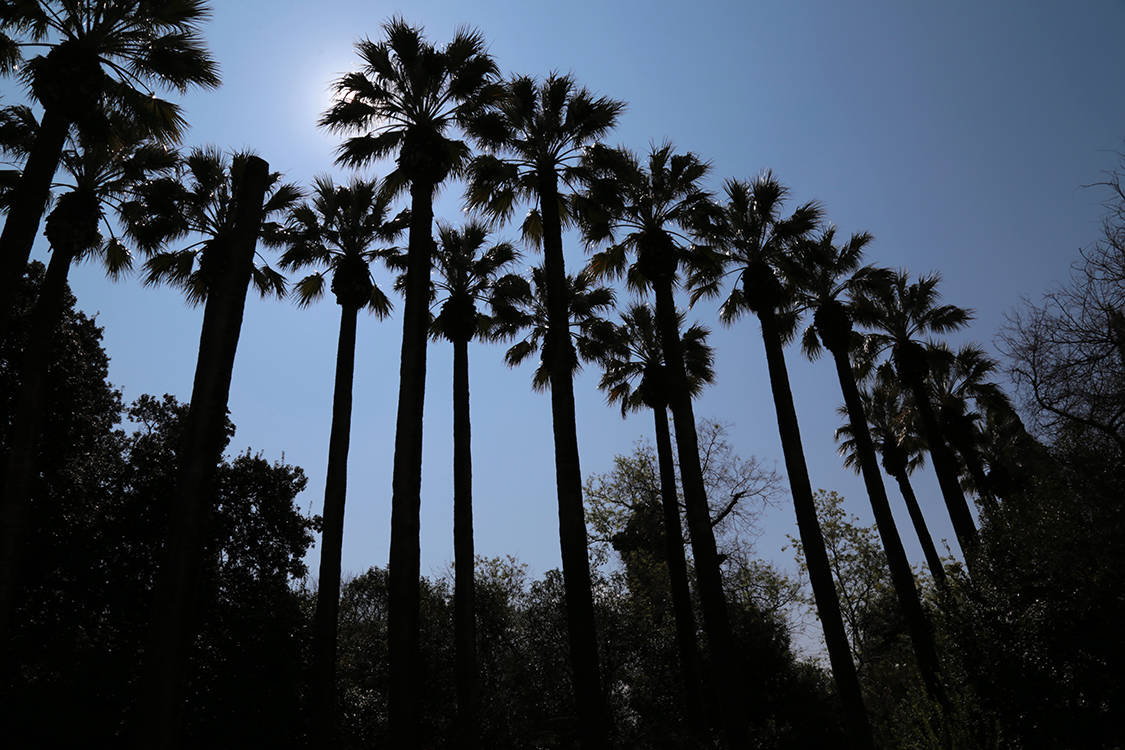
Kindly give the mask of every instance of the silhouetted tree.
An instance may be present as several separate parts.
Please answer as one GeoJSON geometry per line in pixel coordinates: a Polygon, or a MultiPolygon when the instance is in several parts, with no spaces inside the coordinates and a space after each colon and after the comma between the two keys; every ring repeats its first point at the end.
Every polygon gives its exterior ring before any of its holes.
{"type": "Polygon", "coordinates": [[[890,350],[895,371],[901,382],[910,391],[918,417],[918,422],[937,475],[942,494],[970,573],[974,565],[973,557],[977,531],[971,512],[960,486],[957,462],[945,441],[926,385],[930,372],[927,347],[916,338],[931,333],[945,333],[960,329],[971,320],[971,311],[951,305],[940,305],[936,288],[941,278],[938,274],[925,275],[912,284],[906,271],[893,272],[887,283],[865,290],[856,305],[863,310],[863,324],[873,330],[865,335],[861,358],[870,363],[883,351],[890,350]]]}
{"type": "Polygon", "coordinates": [[[447,44],[437,48],[424,37],[423,30],[395,17],[383,24],[383,40],[364,39],[356,44],[363,68],[342,77],[333,85],[338,99],[321,118],[320,125],[338,133],[359,133],[341,144],[337,163],[357,167],[394,155],[397,167],[385,178],[392,195],[409,188],[411,198],[399,391],[392,486],[391,547],[389,565],[391,579],[390,608],[391,740],[393,747],[417,747],[420,727],[418,653],[420,549],[419,537],[423,423],[427,336],[430,322],[429,306],[434,194],[451,172],[462,168],[469,154],[467,144],[449,137],[456,126],[463,126],[497,96],[497,69],[479,32],[461,28],[447,44]]]}
{"type": "Polygon", "coordinates": [[[110,133],[97,133],[102,105],[125,113],[142,131],[167,142],[177,142],[187,126],[177,105],[157,97],[151,84],[185,93],[190,87],[216,88],[219,84],[218,69],[201,42],[198,27],[209,15],[209,6],[200,0],[126,0],[108,5],[99,1],[34,0],[29,2],[5,3],[0,13],[0,75],[18,72],[36,102],[43,107],[43,118],[17,184],[11,191],[8,216],[0,240],[0,339],[5,338],[16,286],[29,257],[57,166],[71,126],[87,130],[85,137],[110,139],[110,133]],[[47,53],[25,61],[24,47],[47,47],[47,53]]]}
{"type": "Polygon", "coordinates": [[[849,735],[855,748],[871,748],[873,741],[861,690],[850,653],[812,493],[783,351],[784,343],[794,335],[795,324],[791,292],[784,287],[775,270],[799,242],[805,242],[821,220],[822,208],[813,201],[798,207],[790,217],[782,218],[781,209],[788,192],[769,171],[749,182],[728,179],[724,187],[727,198],[715,238],[725,252],[722,271],[697,274],[692,280],[693,300],[719,294],[725,276],[737,273],[737,279],[720,310],[720,319],[729,324],[748,311],[756,314],[760,322],[781,440],[802,545],[838,691],[842,698],[849,735]]]}
{"type": "MultiPolygon", "coordinates": [[[[184,181],[164,182],[138,200],[138,208],[154,198],[161,212],[145,212],[147,223],[130,226],[131,232],[145,243],[164,241],[193,233],[202,235],[199,269],[194,271],[195,249],[156,255],[146,264],[152,281],[168,277],[185,287],[189,300],[206,300],[191,408],[186,420],[178,475],[158,577],[154,588],[153,613],[135,722],[138,747],[176,747],[180,739],[188,650],[197,627],[196,602],[216,466],[223,449],[228,396],[247,290],[254,272],[255,249],[267,209],[283,210],[291,200],[285,185],[274,190],[267,207],[267,195],[280,179],[262,159],[251,155],[236,155],[228,166],[213,153],[196,151],[188,157],[184,181]]],[[[265,279],[277,290],[284,284],[280,276],[265,272],[265,279]]]]}
{"type": "Polygon", "coordinates": [[[802,337],[802,350],[811,359],[818,358],[822,346],[832,355],[850,423],[851,434],[899,605],[907,623],[918,669],[928,692],[936,701],[946,702],[940,679],[940,665],[931,624],[923,608],[917,586],[890,507],[849,354],[856,340],[853,324],[854,307],[840,298],[860,293],[874,284],[885,283],[886,270],[861,265],[864,249],[873,238],[867,233],[854,234],[847,243],[837,245],[834,228],[828,228],[814,241],[802,244],[784,267],[798,305],[813,312],[813,324],[802,337]]]}
{"type": "Polygon", "coordinates": [[[488,232],[484,225],[472,221],[460,229],[440,224],[434,259],[439,275],[433,282],[444,299],[431,331],[453,344],[454,480],[454,613],[455,677],[457,701],[456,746],[468,750],[478,746],[478,674],[474,569],[475,563],[472,499],[472,472],[468,344],[475,336],[490,335],[491,319],[477,311],[476,303],[489,299],[497,276],[520,256],[510,243],[498,242],[487,248],[488,232]]]}
{"type": "Polygon", "coordinates": [[[543,387],[550,379],[562,561],[567,603],[568,630],[580,740],[584,750],[608,747],[609,732],[600,676],[582,496],[582,478],[577,441],[572,374],[578,363],[570,334],[573,297],[563,254],[563,229],[573,223],[572,192],[583,183],[582,150],[599,142],[615,125],[624,103],[594,95],[568,76],[551,75],[541,82],[522,75],[509,80],[494,112],[475,121],[472,132],[484,148],[499,155],[484,155],[472,161],[467,203],[495,221],[507,221],[520,201],[532,204],[521,228],[524,240],[542,249],[544,261],[539,275],[546,315],[543,381],[537,371],[536,382],[543,387]]]}
{"type": "MultiPolygon", "coordinates": [[[[654,314],[649,306],[633,305],[621,315],[622,323],[616,328],[615,347],[603,362],[603,374],[598,387],[607,392],[609,404],[619,403],[623,416],[644,406],[653,410],[659,472],[659,490],[664,542],[664,558],[667,565],[685,698],[688,724],[697,735],[704,736],[707,729],[702,688],[702,670],[684,548],[672,443],[667,414],[668,401],[666,369],[654,314]]],[[[699,325],[694,325],[681,336],[685,368],[693,397],[713,380],[713,351],[705,341],[708,331],[699,325]]],[[[680,314],[678,324],[682,326],[683,318],[680,314]]]]}
{"type": "MultiPolygon", "coordinates": [[[[71,149],[62,153],[62,165],[70,178],[47,218],[46,234],[52,250],[51,259],[32,314],[26,350],[22,361],[21,388],[13,424],[13,448],[8,457],[0,504],[0,639],[8,628],[23,536],[24,519],[34,480],[37,449],[46,408],[46,375],[57,339],[56,330],[63,312],[67,276],[73,262],[88,257],[100,257],[110,275],[116,278],[131,267],[130,250],[110,231],[108,240],[100,231],[107,223],[104,214],[106,208],[116,207],[137,183],[157,172],[169,170],[175,163],[175,156],[130,129],[121,117],[110,117],[115,123],[118,137],[109,143],[79,135],[71,149]]],[[[26,112],[24,120],[34,130],[34,122],[26,112]]]]}
{"type": "Polygon", "coordinates": [[[354,179],[346,185],[338,186],[327,176],[315,179],[311,199],[290,210],[286,240],[288,246],[279,263],[284,269],[323,268],[299,281],[291,288],[297,304],[304,307],[323,296],[326,286],[331,290],[341,311],[325,493],[315,627],[313,633],[313,675],[311,692],[315,717],[314,730],[321,745],[331,745],[335,733],[336,650],[342,550],[358,312],[364,308],[381,319],[390,314],[392,303],[373,280],[369,265],[398,253],[386,244],[394,241],[407,225],[403,215],[390,219],[390,197],[376,180],[354,179]]]}

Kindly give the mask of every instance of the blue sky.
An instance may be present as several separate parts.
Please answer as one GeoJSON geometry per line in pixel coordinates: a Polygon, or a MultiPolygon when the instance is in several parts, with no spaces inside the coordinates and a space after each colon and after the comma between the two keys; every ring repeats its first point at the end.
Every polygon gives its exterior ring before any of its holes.
{"type": "MultiPolygon", "coordinates": [[[[184,144],[254,149],[291,180],[306,185],[317,173],[347,174],[332,165],[337,138],[316,128],[332,80],[356,65],[353,43],[399,13],[439,44],[464,24],[481,29],[502,71],[540,76],[563,70],[597,93],[627,101],[628,108],[610,142],[642,151],[666,138],[712,162],[715,190],[727,177],[748,178],[769,167],[792,189],[792,205],[818,198],[841,233],[871,231],[870,261],[919,273],[941,271],[945,301],[975,309],[974,326],[953,343],[971,339],[989,345],[1007,310],[1066,276],[1078,249],[1098,239],[1103,193],[1083,187],[1117,165],[1125,134],[1125,4],[1118,0],[947,2],[801,0],[672,2],[462,3],[419,0],[408,5],[354,1],[232,0],[217,5],[204,33],[223,74],[224,87],[182,99],[192,128],[184,144]]],[[[310,481],[301,506],[318,513],[322,504],[338,314],[328,300],[310,311],[256,298],[248,304],[229,406],[238,430],[231,450],[253,449],[305,468],[310,481]]],[[[502,364],[502,348],[471,347],[477,549],[481,555],[515,555],[538,575],[559,564],[548,396],[530,391],[530,366],[511,371],[502,364]]],[[[142,288],[135,279],[111,285],[90,265],[71,272],[78,303],[104,326],[112,379],[130,401],[145,392],[189,399],[202,310],[188,308],[173,290],[142,288]]],[[[385,322],[361,319],[343,568],[355,572],[387,562],[390,487],[401,321],[397,315],[385,322]]],[[[689,316],[713,327],[719,380],[697,403],[697,414],[733,423],[732,440],[739,453],[782,463],[757,324],[749,318],[729,329],[718,327],[713,307],[701,303],[689,316]]],[[[440,573],[452,557],[450,346],[434,344],[429,351],[423,481],[423,572],[440,573]]],[[[829,361],[805,363],[793,348],[789,362],[813,485],[842,492],[852,513],[870,519],[860,481],[840,466],[833,443],[839,390],[829,361]]],[[[613,457],[652,431],[648,414],[622,420],[596,390],[596,373],[588,372],[576,382],[579,436],[584,474],[609,471],[613,457]]],[[[792,567],[792,553],[779,551],[796,524],[786,503],[767,516],[760,552],[792,567]]],[[[955,543],[933,480],[919,477],[919,493],[935,534],[955,543]]],[[[438,208],[438,218],[460,222],[459,185],[450,184],[438,208]]],[[[912,556],[921,559],[904,512],[893,502],[912,556]]],[[[571,241],[567,263],[577,270],[586,252],[571,241]]],[[[11,80],[0,82],[5,103],[21,96],[11,80]]],[[[374,164],[368,172],[382,176],[390,166],[374,164]]],[[[42,240],[35,257],[47,258],[42,240]]]]}

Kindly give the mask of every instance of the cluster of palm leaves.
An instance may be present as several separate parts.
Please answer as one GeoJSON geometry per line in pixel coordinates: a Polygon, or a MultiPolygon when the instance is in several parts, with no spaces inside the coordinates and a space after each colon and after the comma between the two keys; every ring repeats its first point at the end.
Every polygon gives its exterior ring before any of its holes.
{"type": "MultiPolygon", "coordinates": [[[[952,351],[926,337],[958,330],[971,318],[966,310],[938,303],[936,275],[920,277],[863,264],[867,233],[840,242],[815,201],[786,212],[788,191],[770,171],[707,191],[710,164],[665,142],[643,156],[604,144],[625,104],[592,94],[567,75],[502,77],[479,32],[463,29],[442,47],[398,17],[382,25],[382,38],[356,44],[362,66],[335,82],[337,96],[320,125],[345,137],[336,162],[355,169],[394,159],[384,179],[317,180],[306,192],[250,154],[200,147],[181,154],[172,149],[185,127],[177,106],[156,96],[149,83],[178,89],[219,83],[197,28],[208,12],[204,2],[86,2],[8,2],[0,17],[0,73],[20,75],[43,115],[21,105],[3,110],[0,143],[20,170],[2,181],[7,218],[0,244],[0,336],[44,211],[52,258],[30,338],[43,351],[26,353],[23,397],[4,483],[1,618],[9,615],[43,396],[35,391],[69,265],[96,256],[117,276],[142,254],[144,283],[172,283],[206,309],[192,419],[204,465],[211,459],[215,418],[203,416],[204,403],[223,414],[247,284],[306,306],[331,291],[341,311],[313,656],[316,723],[325,743],[333,732],[337,618],[358,311],[386,318],[393,305],[371,270],[380,261],[394,272],[405,301],[392,491],[389,624],[389,727],[393,746],[417,747],[421,730],[419,650],[419,521],[426,350],[431,337],[454,344],[454,481],[458,735],[464,747],[474,746],[476,692],[468,348],[472,339],[509,340],[508,365],[539,356],[532,385],[551,396],[561,545],[578,734],[583,748],[608,748],[612,731],[599,669],[575,414],[574,376],[582,361],[603,366],[602,387],[623,412],[648,407],[654,413],[677,630],[694,729],[707,733],[689,571],[694,574],[728,747],[749,747],[743,695],[745,679],[722,654],[734,652],[727,605],[700,463],[692,400],[711,380],[714,356],[703,325],[688,326],[676,299],[723,298],[719,319],[727,325],[752,312],[760,323],[794,506],[833,671],[855,747],[873,745],[814,506],[783,350],[809,317],[801,348],[812,358],[827,349],[836,364],[848,421],[841,434],[847,463],[862,470],[925,687],[942,704],[942,666],[878,469],[878,460],[900,484],[935,580],[946,576],[907,479],[929,453],[970,572],[975,564],[976,527],[962,486],[970,488],[988,510],[1004,498],[992,477],[1004,468],[981,428],[1011,411],[1001,391],[988,381],[994,365],[978,347],[952,351]],[[477,217],[458,227],[434,221],[434,195],[451,177],[464,181],[466,206],[477,217]],[[520,251],[490,235],[523,209],[522,242],[542,253],[542,263],[524,273],[511,273],[520,251]],[[567,271],[563,241],[576,228],[593,255],[577,273],[567,271]],[[634,304],[610,322],[617,294],[604,283],[620,279],[637,298],[652,293],[654,304],[634,304]],[[676,446],[692,563],[686,560],[671,454],[676,446]],[[254,253],[258,245],[282,250],[278,270],[254,253]],[[308,273],[290,284],[281,271],[308,273]]],[[[198,574],[205,474],[190,480],[184,471],[184,510],[171,530],[157,598],[150,649],[148,737],[174,738],[182,690],[183,644],[190,641],[190,591],[198,574]]]]}

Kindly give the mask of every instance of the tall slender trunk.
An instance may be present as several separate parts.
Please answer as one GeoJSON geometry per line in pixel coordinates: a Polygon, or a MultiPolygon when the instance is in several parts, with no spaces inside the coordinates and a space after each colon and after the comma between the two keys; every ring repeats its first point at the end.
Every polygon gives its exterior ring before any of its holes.
{"type": "Polygon", "coordinates": [[[667,411],[663,408],[653,409],[666,547],[666,559],[669,572],[672,603],[685,697],[687,722],[692,732],[699,737],[705,737],[708,730],[702,690],[702,663],[696,633],[695,617],[693,611],[676,488],[673,454],[667,411]]]}
{"type": "Polygon", "coordinates": [[[341,315],[337,354],[323,518],[322,541],[312,655],[312,692],[314,731],[322,747],[331,747],[336,737],[336,671],[341,565],[347,483],[347,470],[352,412],[355,354],[358,307],[341,305],[341,315]]]}
{"type": "Polygon", "coordinates": [[[944,587],[946,580],[944,568],[938,553],[906,471],[903,469],[892,473],[898,485],[917,535],[932,576],[938,585],[944,587]]]}
{"type": "Polygon", "coordinates": [[[268,163],[256,157],[248,158],[237,200],[238,212],[229,244],[209,251],[218,253],[208,265],[214,269],[205,307],[195,379],[179,455],[177,482],[171,501],[167,534],[155,583],[153,607],[135,715],[137,748],[173,748],[179,745],[190,646],[196,631],[197,598],[217,467],[225,444],[227,405],[232,374],[268,180],[268,163]]]}
{"type": "Polygon", "coordinates": [[[974,572],[978,537],[975,523],[959,482],[959,473],[955,457],[945,441],[922,379],[918,377],[910,377],[908,384],[913,396],[939,485],[970,575],[974,572]]]}
{"type": "Polygon", "coordinates": [[[0,236],[0,342],[7,338],[20,283],[26,268],[45,207],[50,194],[50,186],[64,147],[69,127],[69,121],[54,108],[45,110],[33,147],[29,154],[16,187],[12,192],[6,220],[0,236]]]}
{"type": "Polygon", "coordinates": [[[543,228],[543,247],[547,292],[549,373],[559,512],[560,542],[567,613],[568,634],[577,717],[577,729],[582,750],[605,750],[609,748],[609,722],[602,688],[582,491],[582,478],[577,437],[572,368],[577,356],[569,332],[570,314],[562,242],[562,228],[558,205],[557,178],[553,173],[543,179],[539,191],[543,228]]]}
{"type": "Polygon", "coordinates": [[[771,385],[784,457],[796,514],[800,538],[805,555],[815,602],[824,632],[826,645],[836,685],[841,698],[846,725],[853,748],[867,750],[875,748],[860,685],[848,642],[822,533],[817,516],[784,356],[778,323],[772,310],[762,310],[758,314],[761,325],[771,385]]]}
{"type": "Polygon", "coordinates": [[[656,299],[656,313],[661,336],[662,351],[668,375],[668,391],[676,434],[682,483],[703,616],[721,709],[723,730],[729,749],[749,747],[749,735],[746,723],[747,704],[736,663],[733,639],[719,561],[699,457],[698,441],[678,330],[678,323],[670,275],[652,280],[656,299]]]}
{"type": "Polygon", "coordinates": [[[478,675],[476,641],[475,564],[473,519],[471,441],[468,340],[454,341],[453,379],[454,505],[454,615],[455,675],[457,702],[456,727],[456,746],[462,750],[474,750],[477,746],[477,729],[478,675]]]}
{"type": "Polygon", "coordinates": [[[420,614],[420,501],[422,470],[422,451],[427,339],[429,326],[430,271],[432,261],[433,183],[417,180],[411,186],[411,207],[398,404],[392,486],[391,538],[388,568],[389,580],[388,620],[389,670],[388,701],[389,743],[392,750],[417,750],[421,743],[420,614]]]}
{"type": "Polygon", "coordinates": [[[15,607],[20,563],[23,555],[26,522],[36,473],[36,463],[46,407],[48,372],[54,350],[55,332],[62,315],[68,272],[75,254],[73,250],[54,248],[52,255],[31,314],[20,370],[19,390],[10,438],[11,447],[3,480],[3,493],[0,497],[0,644],[8,644],[7,638],[15,607]]]}
{"type": "Polygon", "coordinates": [[[896,525],[879,468],[878,460],[870,434],[860,396],[846,348],[833,347],[831,351],[848,413],[863,478],[891,573],[892,580],[910,635],[912,646],[922,679],[928,693],[943,706],[947,705],[946,697],[940,681],[940,665],[931,624],[922,606],[915,580],[896,525]]]}

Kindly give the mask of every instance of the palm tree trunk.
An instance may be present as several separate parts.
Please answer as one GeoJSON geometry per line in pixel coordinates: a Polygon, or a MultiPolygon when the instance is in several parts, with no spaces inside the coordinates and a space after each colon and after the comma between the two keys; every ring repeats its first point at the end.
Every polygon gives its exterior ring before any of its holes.
{"type": "Polygon", "coordinates": [[[894,474],[925,556],[932,576],[939,586],[944,587],[946,579],[944,568],[938,553],[906,471],[902,470],[894,474]]]}
{"type": "Polygon", "coordinates": [[[0,643],[8,644],[7,638],[15,607],[19,568],[22,557],[27,518],[36,472],[36,463],[46,407],[48,372],[54,350],[55,332],[62,314],[68,272],[75,252],[56,248],[53,252],[32,312],[20,370],[19,390],[11,433],[11,447],[3,480],[3,493],[0,497],[0,643]]]}
{"type": "Polygon", "coordinates": [[[477,746],[477,691],[478,679],[475,614],[475,563],[472,498],[472,476],[468,340],[456,340],[454,344],[453,380],[454,500],[454,614],[455,676],[457,700],[456,746],[462,750],[474,750],[477,746]]]}
{"type": "Polygon", "coordinates": [[[568,634],[577,717],[577,728],[582,750],[606,750],[610,747],[608,718],[602,688],[582,491],[582,478],[577,437],[572,370],[576,355],[569,331],[569,303],[562,245],[562,227],[558,207],[557,183],[553,174],[542,182],[539,193],[542,216],[544,264],[547,284],[548,336],[552,417],[559,512],[560,542],[567,613],[568,634]]]}
{"type": "Polygon", "coordinates": [[[667,413],[664,408],[653,409],[654,416],[667,560],[677,641],[680,656],[688,726],[697,737],[706,737],[708,729],[702,691],[702,665],[691,598],[676,488],[673,453],[667,413]]]}
{"type": "Polygon", "coordinates": [[[336,727],[335,707],[337,642],[342,550],[347,483],[347,469],[352,411],[355,353],[358,307],[341,305],[341,318],[338,344],[323,518],[322,543],[319,571],[317,602],[313,636],[312,671],[312,691],[314,730],[321,747],[331,747],[335,741],[336,727]]]}
{"type": "Polygon", "coordinates": [[[920,419],[923,435],[926,439],[939,485],[970,575],[973,573],[977,547],[977,529],[958,479],[959,473],[955,458],[945,441],[923,381],[919,378],[911,378],[909,385],[920,419]]]}
{"type": "Polygon", "coordinates": [[[782,340],[775,314],[770,310],[762,310],[759,315],[784,458],[794,503],[800,538],[805,555],[811,584],[836,685],[842,701],[845,720],[853,749],[868,750],[875,748],[858,677],[848,642],[823,536],[817,516],[782,346],[782,340]]]}
{"type": "Polygon", "coordinates": [[[12,193],[3,230],[0,234],[0,342],[6,339],[18,292],[20,281],[25,271],[44,210],[50,194],[50,186],[64,147],[69,127],[67,119],[52,108],[45,111],[33,146],[22,171],[19,182],[12,193]]]}
{"type": "Polygon", "coordinates": [[[722,716],[723,731],[729,748],[749,747],[749,736],[746,721],[746,702],[736,661],[729,615],[699,457],[698,441],[678,330],[678,324],[670,276],[652,280],[656,298],[656,311],[664,360],[668,375],[668,392],[676,434],[683,490],[702,609],[722,716]]]}
{"type": "Polygon", "coordinates": [[[433,195],[435,184],[415,180],[411,187],[411,209],[400,372],[400,379],[392,485],[392,509],[389,563],[388,635],[389,655],[388,713],[389,745],[395,750],[417,750],[421,743],[420,616],[420,499],[422,471],[423,424],[432,250],[433,195]]]}
{"type": "Polygon", "coordinates": [[[170,506],[168,530],[154,589],[154,601],[135,717],[137,748],[175,748],[179,743],[189,650],[196,631],[196,605],[216,472],[225,442],[227,405],[232,374],[268,180],[268,163],[256,157],[249,157],[237,199],[238,215],[228,245],[211,249],[216,255],[213,262],[221,267],[208,290],[194,384],[179,455],[178,478],[170,506]]]}
{"type": "Polygon", "coordinates": [[[896,525],[879,468],[878,460],[870,434],[858,388],[846,349],[833,347],[832,353],[850,421],[864,481],[888,563],[899,603],[906,621],[919,670],[928,693],[944,707],[948,704],[939,678],[940,665],[931,625],[923,609],[915,580],[896,525]]]}

